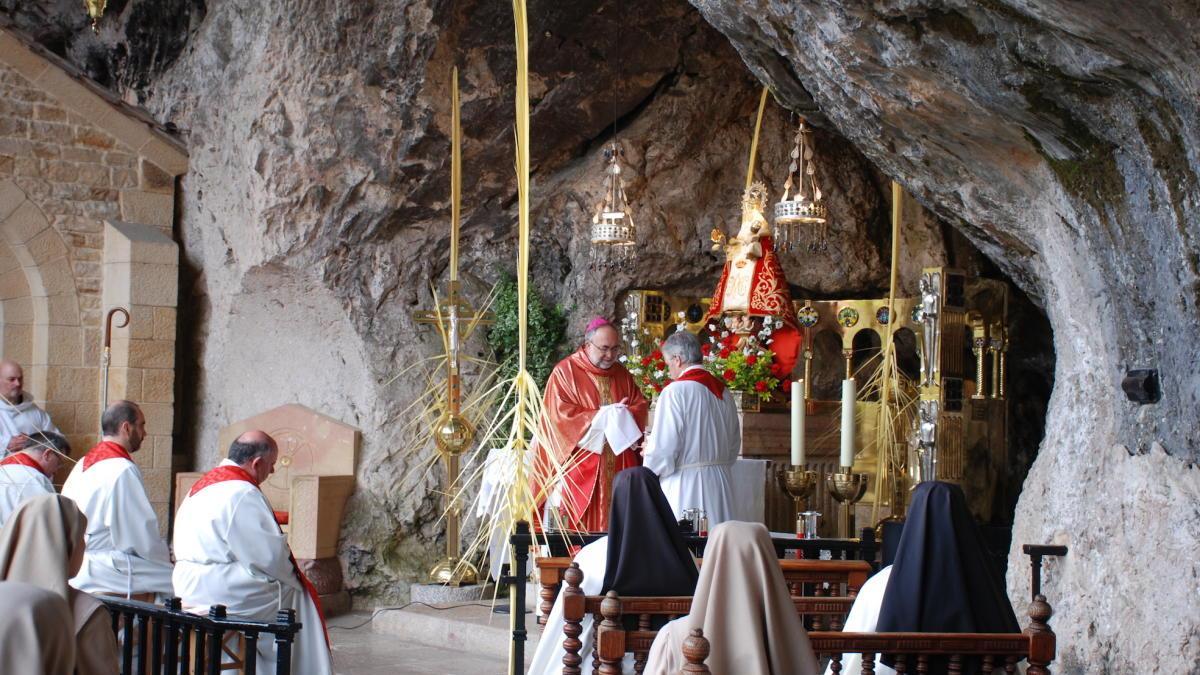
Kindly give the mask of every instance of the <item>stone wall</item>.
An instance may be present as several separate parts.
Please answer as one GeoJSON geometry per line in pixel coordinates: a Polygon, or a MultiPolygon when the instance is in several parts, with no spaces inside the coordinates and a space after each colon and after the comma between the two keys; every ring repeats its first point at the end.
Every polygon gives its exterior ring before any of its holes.
{"type": "Polygon", "coordinates": [[[79,78],[74,70],[0,26],[0,235],[0,289],[3,355],[26,366],[26,386],[70,440],[76,458],[98,441],[102,382],[100,367],[104,312],[115,305],[131,309],[131,326],[113,331],[109,399],[129,398],[143,404],[149,435],[136,457],[165,530],[171,480],[172,452],[177,246],[171,239],[174,209],[174,174],[186,167],[186,155],[134,114],[127,116],[118,102],[79,78]]]}

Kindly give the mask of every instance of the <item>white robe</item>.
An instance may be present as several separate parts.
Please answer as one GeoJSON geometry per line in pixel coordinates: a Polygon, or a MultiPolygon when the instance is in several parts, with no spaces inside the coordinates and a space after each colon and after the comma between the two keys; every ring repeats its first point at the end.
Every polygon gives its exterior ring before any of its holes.
{"type": "Polygon", "coordinates": [[[52,483],[41,471],[24,465],[11,464],[0,466],[0,526],[2,526],[21,503],[34,496],[55,493],[52,483]]]}
{"type": "Polygon", "coordinates": [[[35,404],[26,394],[26,398],[21,403],[14,406],[0,398],[0,456],[5,455],[9,443],[13,437],[21,434],[28,435],[41,431],[60,433],[57,427],[53,424],[49,415],[35,404]]]}
{"type": "MultiPolygon", "coordinates": [[[[302,627],[296,636],[292,651],[292,672],[296,675],[328,675],[334,671],[317,609],[296,575],[286,537],[276,523],[272,509],[260,489],[246,481],[230,480],[213,484],[186,498],[177,511],[174,532],[174,587],[185,608],[206,610],[210,605],[225,605],[230,616],[273,623],[279,610],[293,608],[302,627]]],[[[273,640],[264,635],[258,642],[258,673],[275,672],[276,650],[273,640]]],[[[221,465],[234,464],[226,459],[221,465]]]]}
{"type": "Polygon", "coordinates": [[[137,464],[123,458],[110,458],[96,462],[84,472],[82,460],[75,465],[63,486],[62,495],[75,501],[88,520],[84,563],[79,574],[70,581],[71,585],[81,591],[129,596],[133,594],[153,593],[165,598],[173,595],[171,579],[172,567],[167,546],[159,534],[157,516],[147,496],[137,464]]]}
{"type": "MultiPolygon", "coordinates": [[[[877,625],[884,595],[892,567],[890,565],[883,568],[869,579],[865,583],[857,595],[843,627],[843,632],[876,632],[877,625]]],[[[862,656],[858,653],[842,654],[841,673],[861,673],[862,656]]],[[[880,655],[876,654],[873,672],[877,675],[894,675],[895,670],[878,662],[880,655]]],[[[827,667],[824,675],[832,675],[832,667],[827,667]]]]}
{"type": "Polygon", "coordinates": [[[719,401],[708,388],[698,382],[680,380],[665,387],[657,402],[655,415],[643,464],[660,477],[661,487],[676,515],[680,517],[685,509],[700,508],[706,512],[710,529],[719,523],[736,518],[731,469],[738,456],[741,442],[741,433],[736,404],[731,393],[727,388],[719,401]]]}
{"type": "MultiPolygon", "coordinates": [[[[563,667],[562,660],[566,653],[562,645],[564,638],[563,595],[564,583],[548,616],[534,655],[526,672],[530,675],[560,675],[563,667]]],[[[595,596],[599,594],[602,587],[607,565],[608,537],[605,536],[581,548],[573,559],[585,576],[580,587],[585,595],[595,596]]],[[[593,617],[587,614],[581,621],[582,632],[579,637],[582,645],[579,653],[582,659],[581,670],[585,673],[592,673],[593,617]]],[[[626,654],[621,672],[633,672],[634,661],[632,654],[626,654]]]]}

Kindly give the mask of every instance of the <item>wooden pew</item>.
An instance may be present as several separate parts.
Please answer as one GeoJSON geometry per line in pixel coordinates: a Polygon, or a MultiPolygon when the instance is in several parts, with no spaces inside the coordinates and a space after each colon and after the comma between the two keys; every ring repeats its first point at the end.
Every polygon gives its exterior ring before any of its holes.
{"type": "MultiPolygon", "coordinates": [[[[858,653],[863,655],[862,673],[873,673],[876,653],[896,656],[896,673],[926,673],[932,659],[949,659],[949,673],[960,672],[964,658],[975,657],[982,659],[982,673],[1015,673],[1020,660],[1028,660],[1027,675],[1050,675],[1049,666],[1056,654],[1056,636],[1047,624],[1053,613],[1044,596],[1038,594],[1029,610],[1030,626],[1020,633],[848,633],[837,631],[808,631],[809,641],[818,657],[829,657],[832,673],[842,673],[841,660],[844,653],[858,653]]],[[[626,631],[621,621],[621,600],[611,593],[601,603],[602,619],[598,627],[593,671],[603,674],[619,673],[625,653],[647,654],[658,632],[641,628],[634,631],[626,631]]],[[[710,644],[699,629],[693,629],[683,646],[684,666],[681,672],[693,675],[707,674],[711,671],[703,663],[710,652],[710,644]]],[[[682,609],[684,598],[640,598],[642,606],[653,604],[658,608],[682,609]]],[[[804,602],[821,600],[814,598],[793,598],[800,611],[804,602]]],[[[641,674],[646,662],[644,657],[636,660],[636,671],[641,674]]],[[[564,675],[581,675],[581,671],[564,668],[564,675]]]]}
{"type": "MultiPolygon", "coordinates": [[[[908,673],[926,673],[932,659],[948,659],[950,673],[961,672],[963,661],[970,656],[982,659],[982,673],[1015,673],[1020,660],[1028,661],[1027,675],[1050,675],[1049,667],[1056,654],[1056,636],[1047,624],[1054,612],[1045,597],[1038,594],[1029,609],[1030,626],[1020,633],[866,633],[810,632],[808,637],[818,657],[829,656],[832,673],[842,673],[841,660],[844,653],[859,653],[863,655],[862,673],[874,673],[875,654],[893,655],[896,659],[894,669],[901,675],[908,673]]],[[[601,657],[601,664],[608,664],[617,648],[649,646],[656,633],[640,631],[621,634],[619,621],[615,628],[605,620],[600,637],[608,648],[601,657]],[[618,645],[622,636],[626,644],[618,645]]],[[[704,663],[712,647],[700,628],[695,628],[685,640],[682,649],[685,664],[681,671],[690,675],[711,675],[710,670],[704,663]]]]}
{"type": "MultiPolygon", "coordinates": [[[[563,592],[564,627],[564,675],[604,672],[603,646],[595,648],[590,670],[583,666],[581,654],[582,619],[590,614],[594,619],[593,630],[596,637],[595,644],[603,645],[605,640],[613,641],[598,630],[602,626],[624,627],[623,617],[637,616],[638,631],[654,634],[650,629],[655,616],[671,619],[688,614],[691,610],[692,596],[620,598],[615,591],[609,591],[606,596],[586,596],[580,589],[584,576],[576,563],[572,563],[564,573],[565,588],[563,592]]],[[[792,600],[806,626],[816,631],[828,627],[839,631],[870,569],[868,564],[860,561],[780,560],[785,569],[784,575],[790,586],[800,588],[809,583],[822,584],[827,582],[833,584],[834,595],[793,596],[792,600]],[[848,586],[848,594],[841,596],[838,587],[842,582],[848,586]]],[[[648,656],[649,642],[643,648],[627,649],[622,638],[609,648],[609,661],[619,674],[620,662],[626,652],[634,653],[636,673],[642,673],[648,656]]]]}
{"type": "MultiPolygon", "coordinates": [[[[845,584],[847,597],[854,598],[872,572],[870,564],[864,561],[848,560],[808,560],[780,559],[781,570],[793,596],[841,596],[841,586],[845,584]],[[823,587],[827,582],[832,587],[828,590],[823,587]]],[[[540,606],[541,614],[538,618],[538,623],[543,625],[561,588],[565,572],[572,564],[571,558],[559,557],[542,557],[534,561],[538,571],[540,606]]]]}

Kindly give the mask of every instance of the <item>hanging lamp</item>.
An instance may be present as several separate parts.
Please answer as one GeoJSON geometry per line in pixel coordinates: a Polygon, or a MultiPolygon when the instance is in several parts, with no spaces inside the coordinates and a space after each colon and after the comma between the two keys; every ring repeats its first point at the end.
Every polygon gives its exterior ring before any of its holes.
{"type": "Polygon", "coordinates": [[[791,153],[791,159],[782,197],[774,207],[776,240],[780,250],[792,251],[800,244],[802,239],[808,239],[808,251],[813,252],[824,252],[828,247],[827,209],[822,200],[823,195],[816,181],[812,132],[805,119],[801,117],[795,137],[795,145],[791,153]],[[810,236],[804,236],[804,225],[812,225],[810,236]]]}
{"type": "Polygon", "coordinates": [[[636,229],[625,193],[620,161],[621,149],[614,140],[604,149],[605,165],[603,181],[603,198],[597,205],[592,223],[591,236],[591,261],[593,269],[631,269],[636,259],[636,229]]]}

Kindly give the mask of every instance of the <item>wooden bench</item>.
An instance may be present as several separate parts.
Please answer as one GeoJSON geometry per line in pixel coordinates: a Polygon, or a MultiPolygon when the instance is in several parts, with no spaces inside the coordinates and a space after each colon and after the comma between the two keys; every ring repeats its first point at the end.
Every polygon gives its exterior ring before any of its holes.
{"type": "MultiPolygon", "coordinates": [[[[691,612],[692,596],[660,597],[619,597],[615,591],[610,591],[604,596],[587,596],[580,589],[584,576],[577,564],[573,563],[564,572],[565,588],[563,592],[564,627],[564,675],[581,673],[582,619],[589,615],[594,618],[593,631],[598,646],[605,638],[598,628],[603,625],[624,627],[623,618],[629,616],[637,616],[637,632],[645,632],[652,636],[651,626],[655,616],[671,620],[691,612]]],[[[793,595],[792,600],[806,628],[840,630],[869,571],[869,565],[861,561],[780,560],[781,565],[787,567],[785,578],[793,589],[811,583],[832,585],[833,595],[793,595]],[[846,583],[849,591],[844,596],[837,592],[839,583],[846,583]]],[[[616,673],[620,672],[620,662],[626,652],[633,652],[635,661],[635,673],[643,672],[650,644],[627,650],[622,637],[615,663],[616,673]]],[[[593,649],[591,673],[604,673],[601,649],[593,649]]],[[[618,646],[609,648],[614,655],[618,646]]]]}
{"type": "MultiPolygon", "coordinates": [[[[809,632],[809,641],[818,657],[830,657],[830,670],[836,675],[842,672],[841,660],[844,653],[860,653],[863,657],[861,673],[873,673],[876,653],[895,657],[894,669],[900,674],[928,672],[931,660],[947,659],[949,673],[961,673],[965,658],[980,658],[982,673],[1017,673],[1017,663],[1024,659],[1028,662],[1027,675],[1050,675],[1049,667],[1056,654],[1056,636],[1047,624],[1053,612],[1045,597],[1038,594],[1029,609],[1030,625],[1021,633],[868,633],[809,632]]],[[[607,616],[599,634],[601,673],[619,672],[619,665],[626,649],[650,648],[656,633],[644,631],[621,632],[619,622],[609,622],[607,616]],[[615,662],[618,670],[604,670],[615,662]]],[[[704,663],[710,652],[711,644],[697,627],[683,643],[684,672],[691,675],[710,675],[710,670],[704,663]]]]}
{"type": "MultiPolygon", "coordinates": [[[[845,586],[844,596],[854,598],[872,572],[870,564],[864,561],[848,560],[808,560],[780,559],[780,565],[785,581],[790,586],[792,596],[842,596],[841,587],[845,586]]],[[[544,624],[560,591],[566,570],[573,565],[571,558],[555,557],[543,557],[534,561],[538,571],[540,606],[541,614],[538,618],[539,624],[544,624]]],[[[697,560],[699,566],[703,560],[697,560]]]]}

